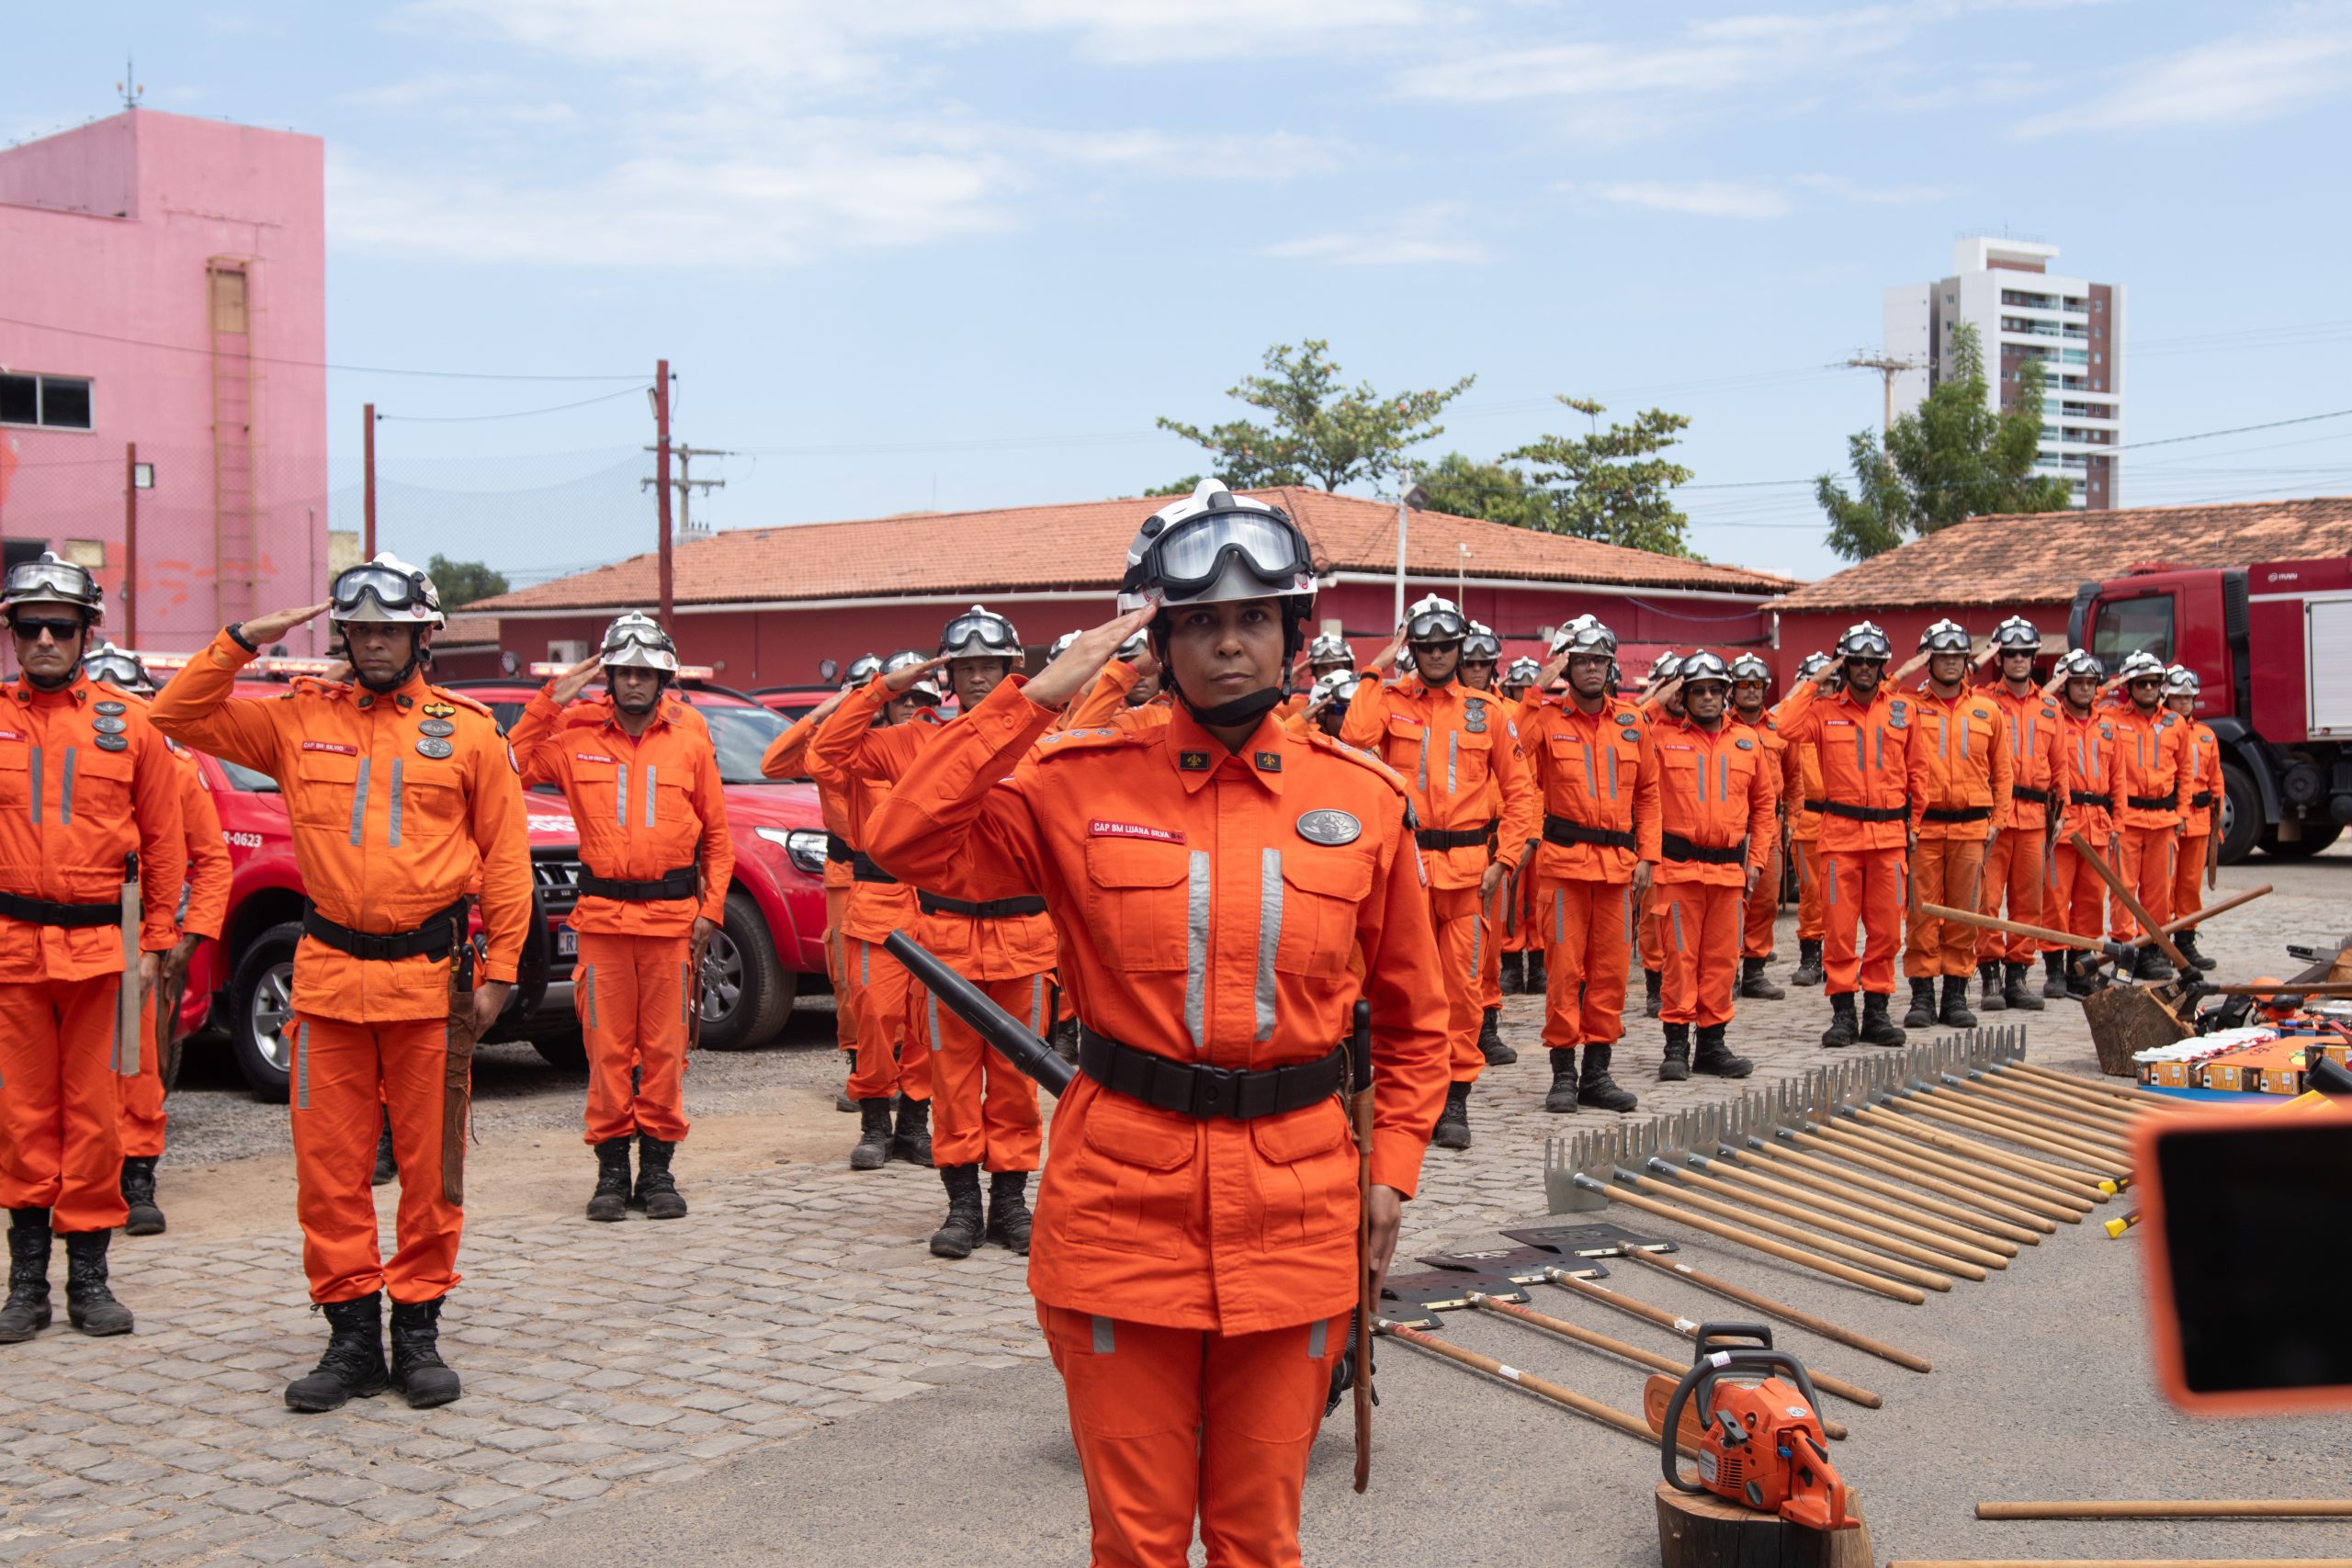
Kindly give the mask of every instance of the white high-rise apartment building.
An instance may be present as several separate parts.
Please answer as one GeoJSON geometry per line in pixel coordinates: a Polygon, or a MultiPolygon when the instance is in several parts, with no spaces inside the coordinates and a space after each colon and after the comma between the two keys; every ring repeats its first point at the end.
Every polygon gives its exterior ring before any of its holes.
{"type": "Polygon", "coordinates": [[[2045,380],[2039,471],[2068,479],[2076,508],[2109,508],[2120,505],[2119,446],[2123,439],[2123,286],[2058,276],[2051,270],[2057,246],[2005,238],[1972,235],[1955,243],[1954,275],[1934,282],[1890,288],[1883,298],[1885,352],[1918,367],[1895,373],[1893,389],[1895,413],[1916,408],[1950,364],[1953,325],[1966,321],[1977,329],[1996,407],[2006,409],[2014,400],[2018,373],[2028,358],[2040,361],[2045,380]]]}

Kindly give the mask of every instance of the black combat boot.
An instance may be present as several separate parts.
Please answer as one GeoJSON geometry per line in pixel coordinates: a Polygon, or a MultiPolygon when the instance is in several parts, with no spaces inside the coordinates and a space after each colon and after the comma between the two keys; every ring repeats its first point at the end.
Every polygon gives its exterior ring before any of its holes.
{"type": "Polygon", "coordinates": [[[1905,1029],[1923,1029],[1934,1026],[1938,1007],[1934,979],[1930,977],[1910,979],[1911,1001],[1902,1022],[1905,1029]]]}
{"type": "Polygon", "coordinates": [[[1658,1018],[1662,1008],[1661,987],[1662,982],[1662,971],[1645,968],[1645,1015],[1651,1018],[1658,1018]]]}
{"type": "Polygon", "coordinates": [[[672,1171],[672,1159],[677,1144],[658,1139],[639,1130],[639,1171],[634,1193],[635,1206],[641,1207],[650,1220],[666,1220],[684,1217],[688,1212],[686,1202],[678,1190],[672,1171]]]}
{"type": "Polygon", "coordinates": [[[1906,1036],[1904,1030],[1894,1023],[1889,1016],[1890,996],[1883,993],[1864,993],[1861,1021],[1856,1038],[1865,1043],[1888,1047],[1900,1046],[1905,1043],[1906,1036]]]}
{"type": "Polygon", "coordinates": [[[1489,1066],[1500,1066],[1515,1063],[1518,1058],[1516,1050],[1502,1041],[1498,1030],[1498,1006],[1484,1009],[1478,1046],[1485,1063],[1489,1066]]]}
{"type": "Polygon", "coordinates": [[[131,1333],[134,1325],[133,1314],[112,1295],[108,1281],[107,1256],[112,1230],[68,1233],[65,1237],[69,1269],[66,1294],[69,1319],[74,1327],[91,1337],[110,1337],[131,1333]]]}
{"type": "Polygon", "coordinates": [[[7,1297],[0,1306],[0,1345],[28,1340],[51,1323],[51,1303],[48,1273],[51,1257],[51,1210],[28,1208],[11,1211],[8,1236],[10,1265],[7,1297]]]}
{"type": "Polygon", "coordinates": [[[598,1176],[594,1192],[586,1206],[586,1219],[597,1222],[618,1222],[624,1218],[631,1193],[630,1141],[628,1134],[593,1145],[598,1164],[598,1176]]]}
{"type": "Polygon", "coordinates": [[[1661,1081],[1672,1082],[1687,1080],[1690,1076],[1690,1025],[1686,1022],[1669,1022],[1664,1024],[1664,1048],[1657,1077],[1661,1081]]]}
{"type": "Polygon", "coordinates": [[[1943,976],[1940,1006],[1937,1014],[1937,1021],[1948,1027],[1965,1029],[1975,1027],[1977,1017],[1968,1007],[1968,978],[1963,976],[1943,976]]]}
{"type": "Polygon", "coordinates": [[[1854,994],[1849,992],[1830,995],[1833,1015],[1831,1025],[1822,1035],[1821,1043],[1826,1048],[1840,1048],[1851,1046],[1859,1037],[1854,994]]]}
{"type": "Polygon", "coordinates": [[[1585,1047],[1578,1097],[1579,1103],[1598,1109],[1621,1112],[1633,1111],[1637,1104],[1636,1097],[1618,1085],[1609,1072],[1614,1046],[1607,1044],[1589,1044],[1585,1047]]]}
{"type": "Polygon", "coordinates": [[[1507,951],[1500,954],[1498,987],[1503,995],[1516,995],[1524,993],[1524,953],[1507,951]]]}
{"type": "Polygon", "coordinates": [[[885,1096],[861,1100],[857,1102],[861,1117],[861,1131],[859,1138],[850,1154],[849,1166],[854,1172],[881,1169],[889,1156],[892,1143],[891,1100],[885,1096]]]}
{"type": "Polygon", "coordinates": [[[330,1326],[330,1341],[314,1371],[290,1382],[284,1391],[284,1402],[292,1410],[313,1413],[334,1410],[353,1398],[368,1397],[384,1392],[389,1385],[389,1373],[382,1347],[381,1292],[372,1292],[360,1298],[319,1305],[330,1326]]]}
{"type": "Polygon", "coordinates": [[[1696,1073],[1730,1078],[1745,1078],[1753,1071],[1753,1062],[1748,1058],[1733,1054],[1725,1043],[1726,1024],[1701,1025],[1697,1031],[1691,1069],[1696,1073]]]}
{"type": "Polygon", "coordinates": [[[2154,983],[2167,981],[2175,978],[2175,972],[2162,953],[2153,942],[2141,948],[2134,971],[2135,977],[2142,981],[2154,983]]]}
{"type": "Polygon", "coordinates": [[[1817,939],[1800,939],[1800,964],[1791,976],[1791,983],[1803,987],[1825,984],[1826,976],[1823,967],[1823,942],[1817,939]]]}
{"type": "Polygon", "coordinates": [[[1466,1103],[1472,1085],[1468,1082],[1457,1081],[1450,1084],[1445,1102],[1432,1130],[1430,1142],[1434,1146],[1456,1150],[1466,1150],[1471,1145],[1471,1134],[1466,1116],[1466,1103]]]}
{"type": "Polygon", "coordinates": [[[1764,956],[1742,959],[1742,976],[1737,994],[1744,998],[1771,1000],[1784,999],[1786,993],[1781,987],[1770,980],[1765,972],[1769,959],[1764,956]]]}
{"type": "Polygon", "coordinates": [[[398,1178],[398,1170],[388,1111],[384,1116],[376,1152],[374,1168],[371,1176],[371,1186],[389,1185],[398,1178]]]}
{"type": "Polygon", "coordinates": [[[2030,964],[2023,962],[2007,962],[2003,964],[2005,979],[2002,996],[2007,1008],[2012,1010],[2044,1010],[2045,1005],[2041,997],[2035,994],[2030,986],[2030,964]]]}
{"type": "Polygon", "coordinates": [[[958,1259],[967,1258],[980,1241],[985,1226],[979,1184],[979,1168],[977,1163],[938,1168],[950,1201],[945,1218],[930,1240],[930,1251],[936,1257],[958,1259]]]}
{"type": "Polygon", "coordinates": [[[2218,966],[2218,960],[2204,954],[2198,949],[2195,931],[2188,931],[2174,934],[2174,944],[2194,967],[2202,972],[2211,972],[2218,966]]]}
{"type": "Polygon", "coordinates": [[[2001,963],[1997,960],[1980,964],[1977,970],[1981,990],[1975,1010],[1981,1013],[2005,1010],[2008,1005],[2004,984],[2001,963]]]}
{"type": "Polygon", "coordinates": [[[930,1127],[931,1102],[928,1099],[917,1100],[901,1094],[898,1097],[896,1127],[889,1145],[889,1157],[926,1168],[933,1166],[932,1140],[930,1127]]]}
{"type": "Polygon", "coordinates": [[[412,1408],[428,1408],[450,1403],[459,1397],[461,1387],[458,1374],[443,1361],[437,1348],[437,1322],[444,1298],[437,1298],[421,1303],[393,1303],[390,1318],[390,1386],[400,1391],[412,1408]]]}
{"type": "Polygon", "coordinates": [[[984,1239],[1002,1246],[1016,1255],[1026,1256],[1030,1249],[1033,1217],[1025,1199],[1027,1172],[997,1171],[990,1174],[988,1217],[984,1239]]]}
{"type": "Polygon", "coordinates": [[[2044,953],[2043,956],[2045,978],[2041,992],[2042,998],[2050,999],[2064,999],[2070,993],[2067,983],[2066,965],[2067,954],[2064,950],[2044,953]]]}
{"type": "Polygon", "coordinates": [[[1531,947],[1524,954],[1524,994],[1541,996],[1547,994],[1548,983],[1544,952],[1541,947],[1531,947]]]}
{"type": "Polygon", "coordinates": [[[155,1179],[156,1156],[125,1156],[119,1184],[130,1213],[124,1227],[125,1234],[135,1236],[164,1234],[167,1228],[165,1217],[155,1201],[155,1179]]]}
{"type": "Polygon", "coordinates": [[[1555,1113],[1572,1113],[1577,1110],[1578,1088],[1577,1053],[1573,1047],[1550,1049],[1548,1053],[1552,1072],[1552,1080],[1544,1103],[1544,1111],[1555,1113]]]}

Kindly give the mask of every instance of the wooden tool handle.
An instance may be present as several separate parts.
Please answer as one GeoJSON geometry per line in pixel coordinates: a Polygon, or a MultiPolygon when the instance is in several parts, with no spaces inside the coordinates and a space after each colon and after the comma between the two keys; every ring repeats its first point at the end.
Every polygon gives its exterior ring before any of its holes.
{"type": "Polygon", "coordinates": [[[1944,1274],[1844,1243],[1804,1228],[1748,1212],[1684,1185],[1671,1185],[1648,1178],[1639,1178],[1640,1190],[1740,1223],[1871,1270],[1935,1291],[1948,1292],[1952,1287],[1952,1280],[1944,1274]]]}
{"type": "Polygon", "coordinates": [[[1792,1158],[1813,1160],[1830,1171],[1841,1171],[1843,1166],[1858,1167],[1949,1200],[1949,1207],[1973,1224],[1978,1213],[1988,1217],[1981,1223],[2010,1227],[1999,1233],[2038,1245],[2039,1236],[2055,1233],[2053,1221],[2028,1208],[2006,1201],[1979,1187],[1969,1186],[1938,1174],[1935,1168],[1920,1163],[1903,1163],[1883,1156],[1858,1141],[1839,1141],[1807,1134],[1796,1134],[1791,1141],[1804,1150],[1816,1150],[1826,1158],[1792,1151],[1792,1158]]]}
{"type": "Polygon", "coordinates": [[[2029,937],[2060,946],[2091,952],[2105,951],[2102,939],[1994,917],[1973,911],[1924,901],[1919,907],[1922,912],[1939,919],[2006,933],[2029,937]]]}
{"type": "Polygon", "coordinates": [[[2068,840],[2077,852],[2109,887],[2146,936],[2151,939],[2177,970],[2186,973],[2194,968],[2136,897],[2136,892],[2094,849],[2079,831],[2069,833],[2068,840]]]}
{"type": "Polygon", "coordinates": [[[1988,1520],[2142,1520],[2199,1518],[2239,1518],[2352,1517],[2352,1499],[2240,1499],[2236,1500],[2064,1501],[1980,1502],[1976,1506],[1976,1517],[1988,1520]]]}
{"type": "Polygon", "coordinates": [[[1926,1293],[1913,1287],[1777,1241],[1612,1186],[1605,1190],[1610,1200],[1716,1236],[1912,1305],[1925,1304],[1926,1293]]]}
{"type": "Polygon", "coordinates": [[[1619,1256],[1663,1272],[1673,1274],[1700,1288],[1878,1358],[1923,1374],[1932,1371],[1930,1361],[1760,1293],[1747,1290],[1680,1262],[1673,1261],[1641,1248],[1629,1248],[1619,1256]]]}
{"type": "MultiPolygon", "coordinates": [[[[1901,1118],[1886,1118],[1903,1132],[1893,1133],[1860,1115],[1823,1126],[1822,1134],[1841,1156],[1849,1149],[1860,1149],[1904,1168],[1928,1171],[1965,1191],[1982,1194],[2053,1221],[2078,1224],[2093,1206],[2089,1197],[2026,1178],[1985,1162],[1972,1163],[1953,1156],[1928,1138],[1917,1135],[1918,1122],[1906,1125],[1901,1118]]],[[[1950,1140],[1957,1147],[1962,1140],[1950,1140]]]]}
{"type": "MultiPolygon", "coordinates": [[[[1408,1345],[1510,1382],[1552,1402],[1652,1444],[1658,1438],[1641,1419],[1491,1358],[1480,1355],[1414,1328],[1382,1319],[1376,1323],[1376,1330],[1382,1337],[1396,1338],[1408,1345]]],[[[1695,1451],[1678,1443],[1678,1449],[1686,1457],[1697,1459],[1695,1451]]]]}
{"type": "Polygon", "coordinates": [[[2131,1559],[1890,1560],[1885,1568],[2352,1568],[2352,1558],[2214,1559],[2131,1559]]]}

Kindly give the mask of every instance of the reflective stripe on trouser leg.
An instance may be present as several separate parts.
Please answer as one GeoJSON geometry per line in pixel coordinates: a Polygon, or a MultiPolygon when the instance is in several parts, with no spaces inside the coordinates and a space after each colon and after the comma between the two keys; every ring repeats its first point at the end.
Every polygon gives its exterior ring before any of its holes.
{"type": "Polygon", "coordinates": [[[687,977],[691,934],[672,936],[634,936],[619,939],[629,943],[629,960],[638,976],[633,1058],[641,1070],[630,1105],[636,1131],[672,1144],[684,1141],[689,1127],[683,1108],[683,1080],[687,1066],[687,977]]]}
{"type": "Polygon", "coordinates": [[[119,1183],[122,1158],[120,1084],[108,1048],[117,1028],[119,976],[105,975],[80,980],[24,980],[0,984],[0,1208],[51,1210],[53,1228],[67,1233],[119,1227],[127,1215],[119,1183]]]}
{"type": "Polygon", "coordinates": [[[142,998],[137,1075],[120,1082],[122,1152],[126,1157],[157,1156],[163,1153],[166,1125],[164,1100],[156,1055],[154,1024],[156,999],[152,988],[142,998]]]}
{"type": "Polygon", "coordinates": [[[857,977],[851,1002],[857,1010],[856,1068],[850,1079],[848,1091],[854,1099],[883,1098],[903,1089],[907,1056],[923,1065],[921,1099],[930,1095],[929,1048],[909,1039],[910,977],[896,959],[876,944],[854,939],[857,977]]]}
{"type": "MultiPolygon", "coordinates": [[[[1023,1172],[1039,1168],[1042,1152],[1042,1126],[1037,1087],[924,988],[918,1007],[927,1040],[934,1163],[941,1167],[978,1164],[993,1172],[1023,1172]]],[[[973,983],[996,1004],[1012,1016],[1043,1019],[1046,989],[1041,974],[973,983]]]]}

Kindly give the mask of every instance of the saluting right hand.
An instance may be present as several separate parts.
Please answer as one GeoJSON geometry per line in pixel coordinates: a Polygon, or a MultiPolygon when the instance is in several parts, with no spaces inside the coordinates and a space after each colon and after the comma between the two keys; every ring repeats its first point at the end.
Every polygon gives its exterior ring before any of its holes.
{"type": "Polygon", "coordinates": [[[907,666],[881,677],[886,689],[894,695],[902,694],[928,674],[944,667],[949,661],[944,657],[937,657],[913,666],[907,666]]]}
{"type": "Polygon", "coordinates": [[[1817,691],[1824,694],[1831,692],[1842,676],[1846,661],[1845,656],[1840,655],[1834,658],[1815,673],[1814,682],[1817,691]]]}
{"type": "Polygon", "coordinates": [[[1148,626],[1159,608],[1156,604],[1147,604],[1079,634],[1070,645],[1023,687],[1024,694],[1032,701],[1046,708],[1062,708],[1092,684],[1124,641],[1148,626]]]}
{"type": "Polygon", "coordinates": [[[240,627],[245,641],[258,648],[264,648],[281,639],[293,627],[316,618],[331,607],[331,601],[302,608],[285,610],[244,621],[240,627]]]}
{"type": "Polygon", "coordinates": [[[568,670],[555,681],[550,692],[551,700],[560,706],[568,705],[578,698],[602,670],[601,653],[594,654],[568,670]]]}
{"type": "Polygon", "coordinates": [[[1563,650],[1548,658],[1539,670],[1533,688],[1539,697],[1549,693],[1554,683],[1565,671],[1571,655],[1568,651],[1563,650]]]}

